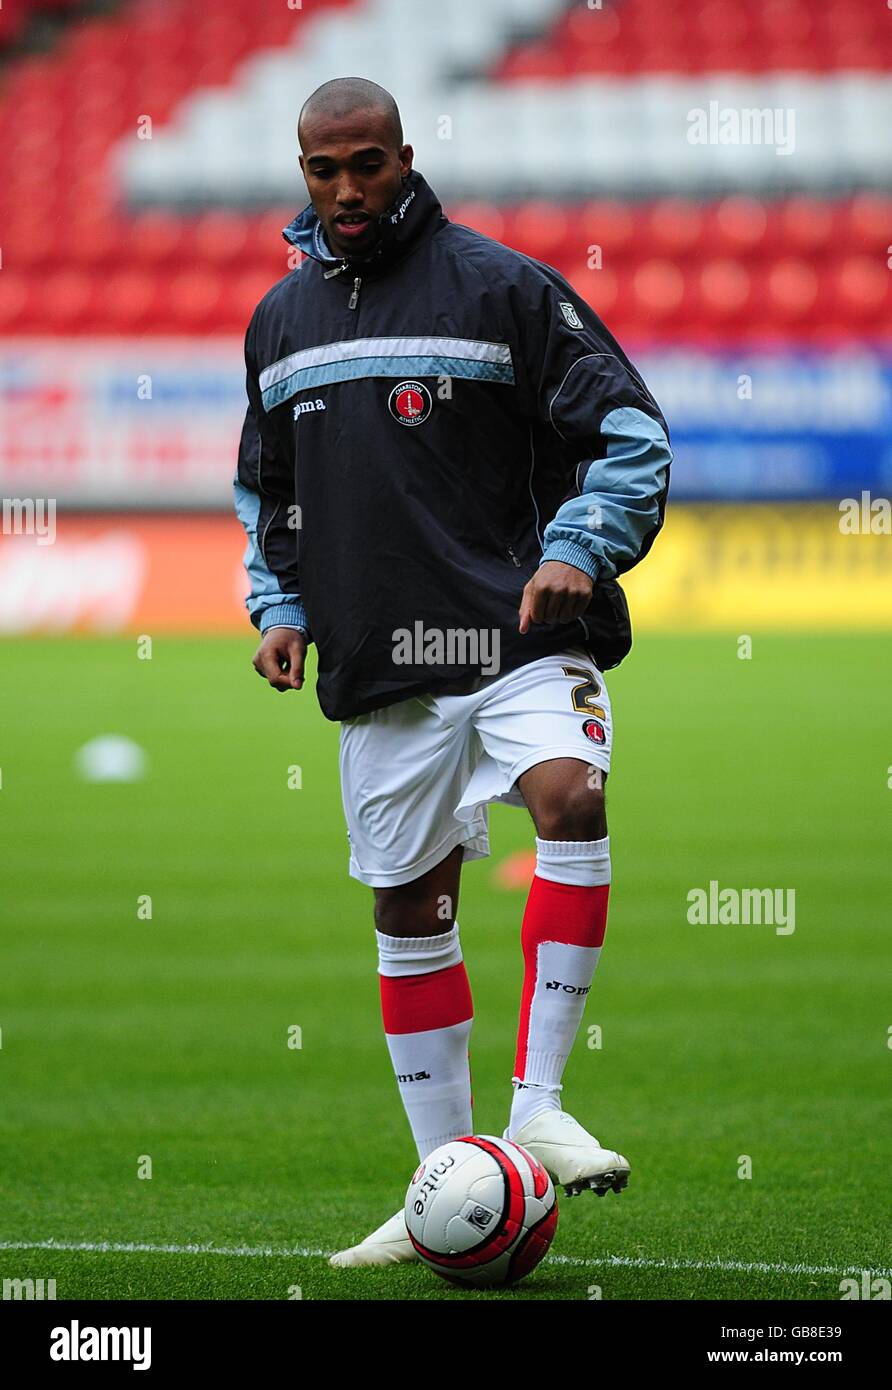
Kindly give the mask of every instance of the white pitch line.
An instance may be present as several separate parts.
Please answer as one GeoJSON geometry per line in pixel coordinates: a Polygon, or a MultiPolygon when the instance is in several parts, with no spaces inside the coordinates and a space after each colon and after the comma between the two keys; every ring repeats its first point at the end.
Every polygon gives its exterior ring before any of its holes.
{"type": "MultiPolygon", "coordinates": [[[[779,1273],[799,1275],[844,1275],[864,1272],[865,1265],[834,1266],[824,1265],[808,1265],[803,1263],[726,1261],[717,1259],[687,1260],[661,1258],[653,1259],[641,1257],[607,1256],[601,1259],[590,1259],[554,1254],[546,1256],[546,1260],[578,1266],[675,1269],[680,1270],[709,1270],[752,1273],[779,1273]]],[[[892,1277],[892,1269],[877,1269],[868,1271],[877,1277],[892,1277]]]]}
{"type": "Polygon", "coordinates": [[[24,1250],[37,1249],[76,1252],[121,1253],[200,1254],[240,1257],[259,1257],[276,1258],[326,1256],[334,1252],[303,1247],[284,1248],[240,1246],[228,1247],[209,1244],[157,1244],[138,1242],[72,1242],[50,1239],[44,1241],[0,1242],[0,1250],[24,1250]]]}
{"type": "MultiPolygon", "coordinates": [[[[112,1253],[202,1254],[227,1257],[294,1258],[327,1257],[332,1251],[305,1247],[239,1246],[217,1246],[210,1244],[158,1244],[138,1242],[73,1242],[50,1239],[42,1241],[0,1241],[0,1251],[25,1250],[42,1250],[67,1252],[112,1253]]],[[[689,1271],[694,1270],[710,1270],[731,1272],[805,1275],[846,1275],[865,1271],[865,1264],[841,1266],[794,1263],[750,1262],[713,1259],[690,1260],[606,1255],[601,1258],[587,1258],[553,1254],[545,1257],[547,1262],[586,1268],[614,1267],[689,1271]]],[[[892,1278],[892,1269],[883,1268],[868,1270],[875,1277],[892,1278]]]]}

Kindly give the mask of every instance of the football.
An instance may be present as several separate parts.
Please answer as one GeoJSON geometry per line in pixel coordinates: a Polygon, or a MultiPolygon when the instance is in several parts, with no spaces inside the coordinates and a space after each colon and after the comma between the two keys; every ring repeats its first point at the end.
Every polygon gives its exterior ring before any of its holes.
{"type": "Polygon", "coordinates": [[[541,1163],[525,1149],[512,1141],[484,1134],[455,1139],[435,1149],[415,1171],[408,1186],[404,1212],[409,1236],[421,1260],[449,1282],[484,1287],[515,1284],[537,1266],[548,1250],[557,1225],[558,1211],[553,1183],[541,1163]]]}

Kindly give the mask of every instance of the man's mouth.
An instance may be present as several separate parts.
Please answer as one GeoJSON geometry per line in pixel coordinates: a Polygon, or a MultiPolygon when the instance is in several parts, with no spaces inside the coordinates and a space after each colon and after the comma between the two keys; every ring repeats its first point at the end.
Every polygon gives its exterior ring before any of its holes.
{"type": "Polygon", "coordinates": [[[348,237],[357,236],[370,225],[371,219],[367,213],[345,213],[338,215],[335,219],[335,225],[339,233],[348,237]]]}

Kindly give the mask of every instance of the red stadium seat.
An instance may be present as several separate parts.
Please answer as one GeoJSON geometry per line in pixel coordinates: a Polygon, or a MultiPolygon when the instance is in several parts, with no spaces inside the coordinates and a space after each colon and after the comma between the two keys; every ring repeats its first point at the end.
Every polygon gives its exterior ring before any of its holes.
{"type": "Polygon", "coordinates": [[[780,236],[784,246],[792,253],[813,254],[826,252],[834,242],[838,232],[834,204],[814,197],[796,196],[786,200],[779,210],[778,220],[780,236]]]}
{"type": "Polygon", "coordinates": [[[447,211],[450,218],[460,224],[471,226],[485,235],[497,240],[507,239],[506,213],[496,205],[487,203],[462,203],[451,206],[447,211]]]}
{"type": "Polygon", "coordinates": [[[638,313],[642,320],[651,324],[665,325],[677,322],[681,316],[686,294],[686,282],[682,271],[670,261],[653,259],[645,262],[633,274],[632,287],[638,313]]]}
{"type": "Polygon", "coordinates": [[[7,332],[24,329],[28,330],[33,326],[29,320],[29,308],[33,293],[33,287],[37,282],[26,274],[11,268],[4,268],[0,278],[0,330],[7,332]]]}
{"type": "Polygon", "coordinates": [[[213,329],[224,294],[225,279],[222,274],[202,268],[184,272],[173,277],[165,291],[169,320],[177,331],[202,332],[213,329]]]}
{"type": "Polygon", "coordinates": [[[817,302],[819,285],[817,273],[808,262],[791,258],[785,258],[775,263],[768,272],[767,288],[775,318],[780,322],[803,319],[810,315],[817,302]]]}
{"type": "Polygon", "coordinates": [[[520,208],[513,219],[511,230],[512,234],[512,243],[538,259],[549,261],[565,258],[569,250],[577,248],[579,243],[578,231],[574,230],[575,224],[564,209],[554,203],[544,202],[530,202],[520,208]]]}
{"type": "Polygon", "coordinates": [[[130,254],[134,262],[139,263],[146,267],[171,267],[177,265],[182,256],[184,246],[188,241],[188,223],[181,217],[158,210],[142,212],[132,221],[129,238],[130,254]]]}
{"type": "Polygon", "coordinates": [[[537,47],[533,46],[516,51],[504,58],[495,66],[492,75],[502,80],[523,80],[529,78],[551,77],[558,78],[566,75],[566,64],[560,52],[547,46],[537,47]]]}
{"type": "Polygon", "coordinates": [[[114,274],[104,281],[100,305],[97,311],[102,317],[102,327],[120,332],[137,332],[150,323],[155,327],[162,303],[166,303],[170,290],[169,285],[154,274],[139,270],[124,270],[114,274]]]}
{"type": "Polygon", "coordinates": [[[875,71],[888,68],[892,54],[892,32],[886,7],[877,0],[845,0],[841,3],[813,5],[803,0],[765,0],[755,7],[747,0],[679,0],[673,5],[654,4],[652,0],[625,0],[594,11],[581,3],[556,20],[548,34],[514,46],[499,65],[496,73],[504,80],[538,78],[555,81],[578,72],[621,74],[629,72],[789,71],[820,72],[830,69],[875,71]]]}
{"type": "Polygon", "coordinates": [[[741,325],[751,307],[753,294],[752,278],[748,271],[737,260],[714,260],[706,263],[698,274],[699,304],[704,323],[712,327],[734,323],[741,325]]]}
{"type": "Polygon", "coordinates": [[[71,259],[83,266],[106,270],[114,266],[132,263],[132,251],[130,245],[133,230],[128,222],[119,222],[113,215],[106,213],[91,216],[81,208],[78,213],[66,222],[66,250],[71,259]]]}
{"type": "Polygon", "coordinates": [[[296,207],[274,209],[266,213],[253,214],[246,222],[246,236],[242,264],[268,276],[268,285],[283,277],[298,264],[295,248],[291,247],[282,236],[282,229],[292,221],[296,207]]]}
{"type": "Polygon", "coordinates": [[[636,221],[628,205],[614,201],[592,201],[585,203],[581,210],[581,225],[587,246],[600,247],[602,264],[610,269],[631,251],[636,237],[636,221]]]}
{"type": "Polygon", "coordinates": [[[57,261],[63,250],[58,228],[53,225],[44,217],[25,211],[22,215],[8,221],[5,228],[3,249],[6,265],[25,271],[30,271],[50,266],[57,261]]]}
{"type": "Polygon", "coordinates": [[[866,192],[855,196],[845,210],[849,243],[859,248],[881,250],[892,244],[892,195],[866,192]]]}
{"type": "Polygon", "coordinates": [[[838,302],[840,318],[862,329],[885,326],[887,332],[892,331],[892,295],[890,291],[890,271],[881,259],[864,256],[850,256],[831,272],[831,283],[838,302]]]}
{"type": "Polygon", "coordinates": [[[677,259],[693,252],[699,245],[704,235],[704,216],[702,207],[690,201],[674,199],[663,199],[653,205],[647,218],[644,233],[649,248],[658,256],[677,259]]]}
{"type": "Polygon", "coordinates": [[[270,287],[271,281],[264,272],[246,271],[227,279],[225,293],[218,314],[219,326],[240,336],[244,334],[245,329],[256,306],[270,287]]]}
{"type": "Polygon", "coordinates": [[[203,264],[209,268],[235,266],[243,263],[243,256],[247,241],[247,218],[241,213],[221,210],[204,213],[189,224],[189,251],[196,264],[203,264]]]}
{"type": "Polygon", "coordinates": [[[100,290],[99,284],[93,274],[74,268],[62,268],[47,277],[41,277],[36,295],[36,305],[52,333],[78,332],[92,326],[100,290]]]}
{"type": "Polygon", "coordinates": [[[727,254],[747,255],[764,251],[769,233],[769,214],[765,204],[755,198],[741,195],[728,197],[717,204],[711,211],[711,232],[716,248],[722,250],[727,254]]]}
{"type": "Polygon", "coordinates": [[[597,9],[580,6],[569,11],[562,24],[558,25],[554,32],[555,41],[563,43],[572,48],[600,48],[612,46],[620,42],[627,24],[623,10],[613,7],[597,9]]]}

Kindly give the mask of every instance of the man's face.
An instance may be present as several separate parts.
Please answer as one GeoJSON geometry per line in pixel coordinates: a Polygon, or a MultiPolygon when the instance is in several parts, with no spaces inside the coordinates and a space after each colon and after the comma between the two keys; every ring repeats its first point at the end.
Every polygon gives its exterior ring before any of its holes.
{"type": "Polygon", "coordinates": [[[378,237],[377,219],[398,197],[403,179],[412,167],[413,149],[408,144],[396,149],[387,115],[373,111],[358,111],[340,118],[308,114],[301,127],[302,152],[300,164],[311,200],[319,217],[330,249],[338,256],[365,257],[373,250],[378,237]]]}

